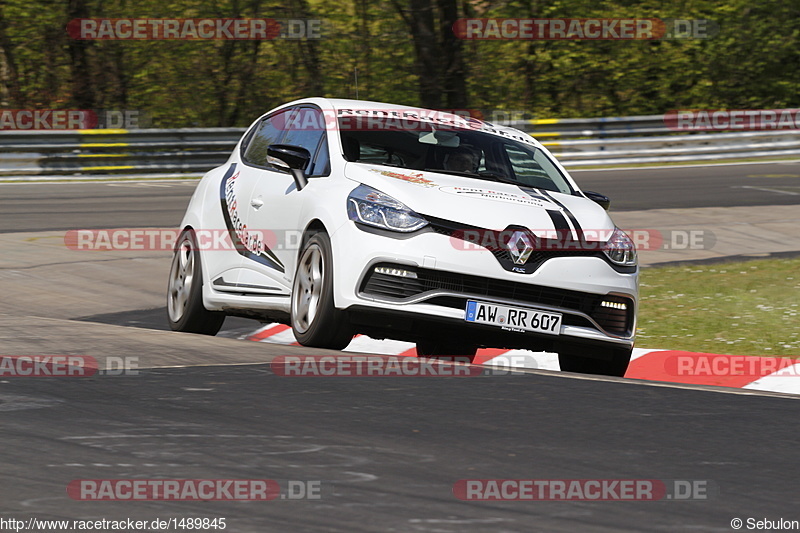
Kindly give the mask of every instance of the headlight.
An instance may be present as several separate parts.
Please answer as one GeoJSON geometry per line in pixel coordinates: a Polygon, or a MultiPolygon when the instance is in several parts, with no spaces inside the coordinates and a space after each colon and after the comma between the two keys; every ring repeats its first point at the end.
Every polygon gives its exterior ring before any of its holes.
{"type": "Polygon", "coordinates": [[[412,232],[425,226],[429,223],[402,203],[388,195],[368,186],[362,184],[351,192],[347,200],[347,209],[350,220],[372,226],[399,232],[412,232]]]}
{"type": "Polygon", "coordinates": [[[636,266],[637,262],[637,258],[635,246],[633,242],[627,234],[616,227],[611,237],[605,244],[603,250],[607,257],[614,263],[621,266],[636,266]]]}

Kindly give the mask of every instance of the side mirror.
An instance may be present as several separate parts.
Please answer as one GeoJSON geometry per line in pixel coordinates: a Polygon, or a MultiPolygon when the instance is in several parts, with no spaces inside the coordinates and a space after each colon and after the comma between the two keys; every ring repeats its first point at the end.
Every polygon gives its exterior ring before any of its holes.
{"type": "Polygon", "coordinates": [[[585,196],[599,205],[605,210],[608,210],[610,206],[610,198],[602,194],[595,192],[588,191],[584,191],[585,196]]]}
{"type": "Polygon", "coordinates": [[[302,147],[289,145],[272,144],[267,149],[267,162],[276,167],[285,170],[289,170],[292,174],[298,190],[302,190],[307,184],[307,179],[303,171],[308,166],[311,156],[308,150],[302,147]]]}

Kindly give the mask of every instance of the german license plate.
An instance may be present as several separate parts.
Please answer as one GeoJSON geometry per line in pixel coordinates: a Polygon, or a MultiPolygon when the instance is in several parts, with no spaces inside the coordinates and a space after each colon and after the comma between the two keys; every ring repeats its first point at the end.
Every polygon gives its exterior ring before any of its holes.
{"type": "Polygon", "coordinates": [[[562,317],[560,313],[553,313],[531,308],[521,308],[498,305],[471,300],[467,302],[465,320],[469,322],[498,326],[513,331],[528,331],[554,335],[559,335],[562,317]]]}

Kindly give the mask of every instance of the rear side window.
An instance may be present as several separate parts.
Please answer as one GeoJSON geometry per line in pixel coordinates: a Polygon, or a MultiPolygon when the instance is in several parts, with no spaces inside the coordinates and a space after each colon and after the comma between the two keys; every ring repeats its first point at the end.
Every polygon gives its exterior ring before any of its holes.
{"type": "Polygon", "coordinates": [[[291,110],[285,110],[264,119],[257,127],[249,142],[243,155],[244,161],[250,164],[258,166],[267,166],[267,147],[273,144],[280,144],[286,132],[287,119],[291,110]]]}

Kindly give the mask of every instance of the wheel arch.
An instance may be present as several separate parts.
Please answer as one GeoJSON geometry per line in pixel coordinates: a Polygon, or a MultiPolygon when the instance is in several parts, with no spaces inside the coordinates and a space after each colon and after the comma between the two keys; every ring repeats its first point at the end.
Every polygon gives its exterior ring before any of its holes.
{"type": "Polygon", "coordinates": [[[330,233],[322,220],[318,218],[311,219],[304,229],[302,234],[302,238],[295,257],[295,264],[296,264],[307,242],[315,233],[324,232],[330,236],[330,233]]]}
{"type": "Polygon", "coordinates": [[[185,224],[180,227],[180,228],[176,237],[175,241],[173,245],[173,252],[176,251],[179,243],[179,241],[178,237],[184,232],[189,231],[194,232],[194,227],[190,224],[185,224]]]}

